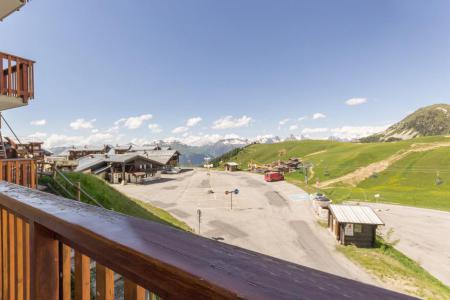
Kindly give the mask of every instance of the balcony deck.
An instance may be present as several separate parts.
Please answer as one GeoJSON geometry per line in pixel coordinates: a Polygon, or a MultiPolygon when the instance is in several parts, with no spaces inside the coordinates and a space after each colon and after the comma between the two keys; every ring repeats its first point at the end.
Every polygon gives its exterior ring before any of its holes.
{"type": "Polygon", "coordinates": [[[9,54],[0,52],[0,111],[27,105],[29,100],[34,99],[34,61],[9,54]]]}
{"type": "Polygon", "coordinates": [[[71,299],[73,290],[75,299],[91,299],[91,268],[95,265],[95,299],[114,299],[114,273],[120,274],[124,281],[124,299],[155,299],[154,294],[166,299],[412,299],[407,296],[315,270],[185,232],[170,227],[117,213],[97,207],[5,182],[0,182],[1,237],[0,242],[1,273],[0,290],[4,299],[71,299]],[[71,259],[75,256],[75,267],[71,268],[71,259]],[[75,279],[72,284],[72,274],[75,279]]]}

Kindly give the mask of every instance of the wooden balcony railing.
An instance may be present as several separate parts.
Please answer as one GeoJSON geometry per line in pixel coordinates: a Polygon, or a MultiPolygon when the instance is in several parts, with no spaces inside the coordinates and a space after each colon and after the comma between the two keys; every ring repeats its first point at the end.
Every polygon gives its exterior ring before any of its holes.
{"type": "Polygon", "coordinates": [[[34,61],[33,61],[16,56],[0,52],[0,95],[22,98],[24,103],[28,103],[29,100],[34,98],[34,61]]]}
{"type": "Polygon", "coordinates": [[[5,159],[0,161],[0,180],[2,180],[20,185],[31,188],[36,188],[37,182],[36,180],[37,178],[36,161],[31,159],[5,159]]]}
{"type": "Polygon", "coordinates": [[[5,182],[0,182],[0,242],[1,276],[0,285],[1,299],[28,299],[49,300],[90,299],[93,295],[97,299],[113,299],[123,287],[124,300],[166,299],[407,299],[411,297],[332,275],[198,236],[156,223],[128,216],[86,204],[5,182]]]}

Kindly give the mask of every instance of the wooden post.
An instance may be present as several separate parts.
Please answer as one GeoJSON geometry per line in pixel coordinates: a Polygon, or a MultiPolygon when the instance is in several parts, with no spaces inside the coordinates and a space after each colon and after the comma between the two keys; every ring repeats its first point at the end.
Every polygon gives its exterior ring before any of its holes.
{"type": "Polygon", "coordinates": [[[145,298],[145,291],[142,287],[131,281],[126,278],[124,278],[124,300],[144,300],[145,298]]]}
{"type": "Polygon", "coordinates": [[[59,299],[59,264],[58,241],[53,236],[53,232],[44,227],[34,222],[30,224],[31,251],[31,272],[30,276],[31,292],[30,299],[41,300],[55,300],[59,299]]]}
{"type": "Polygon", "coordinates": [[[71,249],[68,245],[62,244],[62,265],[61,263],[62,269],[62,299],[60,300],[71,300],[71,249]]]}
{"type": "Polygon", "coordinates": [[[80,182],[76,182],[77,198],[78,201],[81,201],[81,184],[80,182]]]}
{"type": "Polygon", "coordinates": [[[113,271],[98,263],[96,263],[96,300],[114,300],[114,273],[113,271]]]}
{"type": "Polygon", "coordinates": [[[84,255],[78,251],[75,251],[75,288],[74,292],[75,300],[90,300],[90,258],[84,255]]]}

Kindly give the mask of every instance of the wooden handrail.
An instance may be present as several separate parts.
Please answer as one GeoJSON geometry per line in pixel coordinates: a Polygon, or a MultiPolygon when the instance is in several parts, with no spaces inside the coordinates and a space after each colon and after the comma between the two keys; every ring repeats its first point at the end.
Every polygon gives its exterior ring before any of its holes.
{"type": "MultiPolygon", "coordinates": [[[[73,248],[76,254],[75,294],[87,296],[89,290],[77,291],[90,283],[82,276],[88,276],[89,258],[96,261],[99,278],[110,278],[97,286],[102,288],[101,294],[106,286],[111,287],[111,277],[105,270],[111,270],[125,277],[125,299],[144,299],[144,288],[166,299],[364,299],[412,299],[408,296],[322,272],[205,238],[153,222],[120,214],[94,206],[5,182],[0,182],[0,206],[17,217],[23,219],[30,228],[31,252],[31,291],[32,299],[41,299],[45,293],[47,299],[59,299],[59,279],[51,277],[60,273],[65,274],[70,266],[60,253],[70,253],[68,248],[58,249],[67,245],[73,248]],[[68,266],[65,271],[57,269],[64,265],[68,266]]],[[[70,280],[63,281],[66,288],[61,294],[70,293],[70,280]]]]}
{"type": "Polygon", "coordinates": [[[25,103],[34,98],[34,61],[17,56],[1,52],[0,53],[0,95],[2,95],[22,98],[25,103]]]}

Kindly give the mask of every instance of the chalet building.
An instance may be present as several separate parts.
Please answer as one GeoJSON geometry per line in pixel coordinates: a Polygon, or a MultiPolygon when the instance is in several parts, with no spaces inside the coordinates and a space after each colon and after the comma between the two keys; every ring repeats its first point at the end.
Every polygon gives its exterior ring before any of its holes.
{"type": "Polygon", "coordinates": [[[5,140],[6,153],[8,158],[32,158],[36,160],[40,161],[44,160],[44,158],[46,151],[42,148],[43,142],[20,140],[20,143],[16,138],[6,137],[5,140]]]}
{"type": "Polygon", "coordinates": [[[329,206],[328,227],[335,236],[341,245],[348,245],[352,244],[358,247],[373,247],[375,242],[377,226],[384,225],[383,221],[377,216],[373,209],[367,206],[355,205],[337,205],[331,204],[329,206]]]}
{"type": "Polygon", "coordinates": [[[239,164],[235,162],[226,162],[224,165],[225,172],[226,171],[231,171],[229,172],[238,171],[239,167],[239,164]]]}
{"type": "Polygon", "coordinates": [[[89,173],[100,176],[111,183],[143,183],[145,179],[155,176],[158,170],[160,170],[163,164],[140,155],[136,153],[126,153],[124,154],[115,154],[111,155],[107,154],[103,154],[89,155],[78,160],[78,165],[75,170],[77,172],[89,173]]]}
{"type": "Polygon", "coordinates": [[[70,161],[77,160],[81,158],[89,155],[100,154],[105,154],[109,152],[112,146],[106,145],[103,146],[86,146],[76,147],[74,146],[70,148],[65,150],[61,155],[67,156],[67,159],[70,161]]]}
{"type": "Polygon", "coordinates": [[[179,152],[175,150],[146,150],[144,151],[138,151],[134,152],[149,159],[155,161],[159,163],[163,166],[167,168],[168,167],[175,167],[179,165],[180,152],[179,152]]]}

